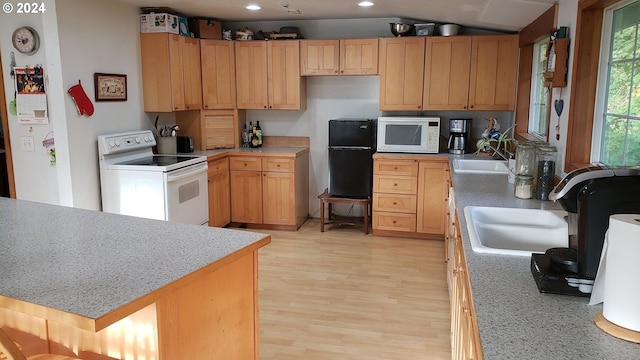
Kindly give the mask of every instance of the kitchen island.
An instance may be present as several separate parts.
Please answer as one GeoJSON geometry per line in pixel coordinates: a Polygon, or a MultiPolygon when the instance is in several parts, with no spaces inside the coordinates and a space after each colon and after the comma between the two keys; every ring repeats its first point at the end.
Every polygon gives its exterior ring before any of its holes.
{"type": "Polygon", "coordinates": [[[453,185],[455,190],[456,204],[477,318],[484,357],[488,360],[499,359],[640,359],[640,345],[615,338],[599,329],[594,323],[594,316],[602,309],[602,305],[588,306],[589,298],[540,293],[530,271],[530,257],[502,255],[479,254],[472,251],[463,210],[467,206],[487,206],[516,208],[561,209],[559,204],[551,201],[525,200],[514,197],[514,186],[508,183],[506,175],[469,174],[459,174],[452,171],[453,185]]]}
{"type": "Polygon", "coordinates": [[[270,235],[201,226],[187,225],[25,201],[0,198],[0,325],[22,348],[26,355],[45,352],[73,355],[88,359],[242,359],[258,359],[257,250],[270,242],[270,235]]]}

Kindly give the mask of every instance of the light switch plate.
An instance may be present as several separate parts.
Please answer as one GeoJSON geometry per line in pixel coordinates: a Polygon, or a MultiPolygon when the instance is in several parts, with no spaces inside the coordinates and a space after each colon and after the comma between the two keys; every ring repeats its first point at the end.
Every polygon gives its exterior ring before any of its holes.
{"type": "Polygon", "coordinates": [[[22,151],[32,152],[35,151],[34,146],[34,137],[30,137],[26,136],[28,137],[21,137],[20,139],[21,147],[22,151]]]}

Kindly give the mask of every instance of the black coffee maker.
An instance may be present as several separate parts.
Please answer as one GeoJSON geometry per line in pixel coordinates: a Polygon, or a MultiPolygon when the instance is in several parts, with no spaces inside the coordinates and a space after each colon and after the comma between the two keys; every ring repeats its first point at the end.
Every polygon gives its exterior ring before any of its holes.
{"type": "Polygon", "coordinates": [[[610,168],[603,165],[594,165],[589,167],[575,170],[568,174],[554,189],[549,196],[550,200],[558,201],[568,213],[567,219],[569,232],[567,248],[550,248],[543,254],[532,253],[531,270],[540,292],[544,292],[580,296],[590,296],[592,287],[598,268],[605,237],[609,224],[609,216],[616,214],[640,214],[640,168],[610,168]]]}

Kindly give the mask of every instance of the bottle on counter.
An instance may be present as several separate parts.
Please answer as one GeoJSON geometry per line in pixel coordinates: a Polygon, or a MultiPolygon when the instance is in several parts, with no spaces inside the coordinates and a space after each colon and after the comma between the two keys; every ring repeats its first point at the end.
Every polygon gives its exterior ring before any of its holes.
{"type": "Polygon", "coordinates": [[[256,128],[255,132],[257,136],[258,140],[258,147],[262,147],[262,130],[260,126],[259,122],[258,120],[256,124],[256,128]]]}
{"type": "Polygon", "coordinates": [[[554,188],[555,170],[555,164],[557,156],[557,149],[555,146],[547,145],[538,147],[536,155],[537,164],[536,183],[535,187],[536,199],[543,200],[549,200],[549,195],[554,188]]]}
{"type": "Polygon", "coordinates": [[[252,132],[251,142],[251,146],[249,147],[255,148],[259,147],[259,142],[257,134],[255,132],[253,134],[252,132]]]}
{"type": "Polygon", "coordinates": [[[249,140],[250,142],[247,126],[247,124],[244,124],[243,126],[242,139],[242,147],[244,148],[249,147],[249,140]]]}

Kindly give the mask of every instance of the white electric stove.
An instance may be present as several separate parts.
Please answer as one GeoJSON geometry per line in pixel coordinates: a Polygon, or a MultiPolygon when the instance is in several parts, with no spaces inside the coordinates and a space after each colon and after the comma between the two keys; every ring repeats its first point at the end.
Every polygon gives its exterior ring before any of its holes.
{"type": "Polygon", "coordinates": [[[103,211],[107,212],[182,223],[203,225],[208,223],[208,205],[207,163],[206,156],[175,154],[177,155],[153,154],[152,149],[156,144],[153,133],[148,130],[102,135],[98,137],[98,145],[103,211]]]}

